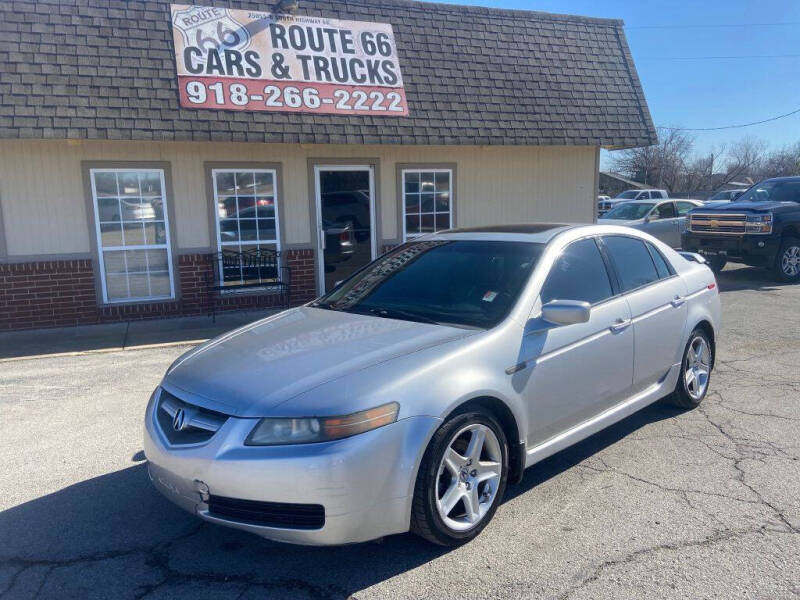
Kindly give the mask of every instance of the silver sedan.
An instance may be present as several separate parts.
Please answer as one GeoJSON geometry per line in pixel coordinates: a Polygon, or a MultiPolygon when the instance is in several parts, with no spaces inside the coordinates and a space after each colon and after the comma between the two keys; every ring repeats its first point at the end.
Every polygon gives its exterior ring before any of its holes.
{"type": "Polygon", "coordinates": [[[686,410],[700,405],[708,390],[720,317],[720,303],[714,275],[698,255],[682,255],[645,233],[614,226],[569,226],[541,224],[454,230],[415,239],[384,255],[316,301],[252,323],[191,350],[175,362],[151,397],[145,416],[145,447],[152,483],[172,501],[206,520],[295,544],[337,544],[362,541],[411,530],[437,544],[459,545],[475,537],[493,517],[508,484],[520,481],[524,469],[664,397],[686,410]]]}
{"type": "Polygon", "coordinates": [[[610,224],[627,226],[647,232],[673,248],[679,248],[681,244],[681,234],[687,230],[687,215],[692,209],[703,206],[703,202],[695,200],[670,200],[650,200],[621,202],[598,219],[598,224],[610,224]]]}

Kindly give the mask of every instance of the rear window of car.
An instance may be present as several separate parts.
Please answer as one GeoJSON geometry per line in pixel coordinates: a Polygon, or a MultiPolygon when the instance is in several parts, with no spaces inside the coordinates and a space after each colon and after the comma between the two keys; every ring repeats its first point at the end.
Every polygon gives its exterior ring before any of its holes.
{"type": "Polygon", "coordinates": [[[661,253],[655,246],[648,242],[647,247],[650,252],[656,268],[659,278],[662,279],[669,277],[674,274],[673,270],[668,264],[666,260],[661,253]]]}
{"type": "Polygon", "coordinates": [[[683,216],[696,207],[696,205],[690,202],[681,202],[677,202],[678,215],[683,216]]]}
{"type": "Polygon", "coordinates": [[[555,300],[572,300],[583,301],[594,304],[605,300],[613,295],[609,278],[605,264],[594,239],[585,239],[573,243],[566,247],[554,264],[543,286],[540,296],[543,304],[555,300]]]}
{"type": "Polygon", "coordinates": [[[608,251],[617,269],[623,292],[627,292],[651,283],[657,281],[659,277],[654,261],[644,242],[634,238],[623,236],[607,236],[603,238],[608,251]]]}

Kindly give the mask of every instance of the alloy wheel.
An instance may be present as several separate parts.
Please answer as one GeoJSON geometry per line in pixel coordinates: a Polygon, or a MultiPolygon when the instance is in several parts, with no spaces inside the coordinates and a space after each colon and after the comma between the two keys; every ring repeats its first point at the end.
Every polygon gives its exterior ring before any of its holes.
{"type": "Polygon", "coordinates": [[[709,346],[706,340],[699,336],[693,339],[688,348],[685,359],[684,380],[686,391],[693,400],[697,401],[703,398],[707,388],[711,367],[711,355],[709,346]]]}
{"type": "Polygon", "coordinates": [[[465,531],[474,527],[483,520],[495,502],[502,473],[502,452],[499,440],[490,427],[479,423],[473,423],[459,430],[451,439],[440,462],[437,475],[436,506],[440,517],[449,528],[455,531],[465,531]]]}
{"type": "Polygon", "coordinates": [[[788,246],[785,250],[781,257],[781,268],[784,274],[789,277],[796,277],[800,272],[800,246],[788,246]]]}

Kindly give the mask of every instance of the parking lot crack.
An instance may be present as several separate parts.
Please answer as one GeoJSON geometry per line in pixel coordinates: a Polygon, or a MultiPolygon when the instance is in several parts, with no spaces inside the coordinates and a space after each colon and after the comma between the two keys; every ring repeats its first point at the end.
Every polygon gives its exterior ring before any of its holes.
{"type": "Polygon", "coordinates": [[[593,570],[590,575],[584,578],[580,583],[559,595],[559,600],[567,600],[575,594],[600,578],[604,572],[615,567],[632,563],[650,555],[664,551],[672,551],[695,547],[705,547],[728,541],[751,534],[764,534],[766,528],[762,526],[753,528],[718,530],[706,537],[699,540],[691,540],[659,544],[637,550],[617,559],[611,559],[600,562],[593,570]]]}
{"type": "MultiPolygon", "coordinates": [[[[745,469],[742,465],[745,460],[754,460],[754,458],[741,453],[738,457],[730,459],[736,472],[735,480],[754,494],[760,503],[769,508],[784,526],[790,531],[797,534],[799,530],[791,523],[782,510],[767,500],[755,486],[747,482],[745,469]]],[[[723,436],[731,442],[737,450],[740,448],[740,442],[734,435],[729,432],[719,423],[714,420],[701,405],[697,410],[723,436]]]]}

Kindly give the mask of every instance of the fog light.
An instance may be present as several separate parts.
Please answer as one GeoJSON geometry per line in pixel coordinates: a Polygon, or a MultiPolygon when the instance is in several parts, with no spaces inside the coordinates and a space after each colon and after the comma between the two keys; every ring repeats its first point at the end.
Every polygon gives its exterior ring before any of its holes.
{"type": "Polygon", "coordinates": [[[757,245],[759,248],[763,248],[765,245],[766,244],[762,241],[759,241],[757,244],[757,245]]]}

